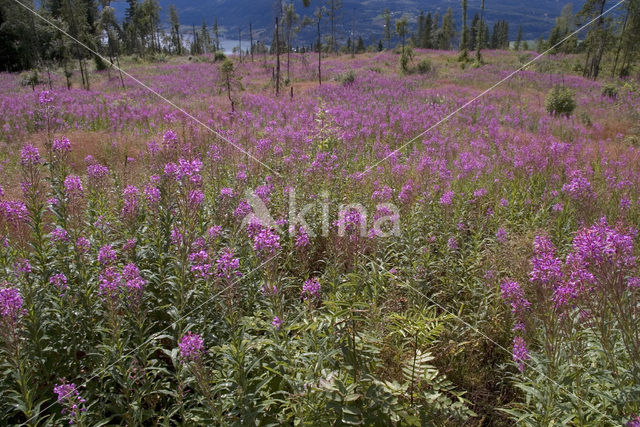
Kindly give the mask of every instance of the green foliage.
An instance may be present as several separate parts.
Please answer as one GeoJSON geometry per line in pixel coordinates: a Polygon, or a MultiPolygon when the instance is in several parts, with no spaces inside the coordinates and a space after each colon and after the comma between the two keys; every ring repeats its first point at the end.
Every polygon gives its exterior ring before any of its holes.
{"type": "Polygon", "coordinates": [[[226,55],[221,51],[216,51],[214,54],[214,61],[222,61],[226,60],[226,55]]]}
{"type": "Polygon", "coordinates": [[[42,83],[37,69],[33,69],[30,71],[21,73],[20,85],[24,86],[28,86],[32,88],[31,89],[35,91],[36,86],[42,83]]]}
{"type": "Polygon", "coordinates": [[[349,70],[337,76],[337,79],[341,84],[346,85],[350,85],[354,83],[355,82],[356,74],[354,70],[349,70]]]}
{"type": "Polygon", "coordinates": [[[576,106],[575,96],[573,91],[569,88],[562,86],[554,86],[547,94],[545,101],[545,108],[548,113],[554,115],[563,115],[567,117],[571,116],[576,106]]]}
{"type": "Polygon", "coordinates": [[[427,58],[423,58],[425,59],[420,60],[416,66],[416,71],[420,74],[427,74],[432,72],[433,71],[433,67],[431,61],[427,58]]]}
{"type": "Polygon", "coordinates": [[[602,95],[613,99],[616,99],[618,95],[618,89],[616,85],[612,83],[609,83],[602,86],[602,95]]]}

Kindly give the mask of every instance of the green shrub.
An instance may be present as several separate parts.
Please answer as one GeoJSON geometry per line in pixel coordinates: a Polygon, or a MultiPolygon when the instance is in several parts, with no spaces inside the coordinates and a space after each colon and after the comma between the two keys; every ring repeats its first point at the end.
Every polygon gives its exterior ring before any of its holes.
{"type": "Polygon", "coordinates": [[[602,88],[602,95],[611,98],[615,99],[618,95],[618,91],[617,87],[613,84],[605,84],[602,88]]]}
{"type": "Polygon", "coordinates": [[[423,58],[417,65],[416,69],[419,74],[425,74],[429,73],[433,70],[433,66],[428,58],[423,58]]]}
{"type": "Polygon", "coordinates": [[[354,70],[350,70],[338,76],[338,81],[342,83],[344,85],[350,85],[354,83],[355,79],[356,76],[354,70]]]}
{"type": "Polygon", "coordinates": [[[36,86],[41,83],[37,69],[33,69],[33,70],[26,72],[22,73],[21,76],[21,82],[20,82],[22,86],[28,86],[32,88],[32,90],[35,90],[35,86],[36,86]]]}
{"type": "Polygon", "coordinates": [[[102,58],[101,56],[95,55],[94,56],[94,60],[95,66],[97,71],[106,71],[109,66],[102,58]]]}
{"type": "Polygon", "coordinates": [[[567,87],[559,86],[554,86],[548,93],[545,100],[545,108],[549,114],[558,115],[564,115],[568,117],[572,114],[576,106],[575,96],[573,91],[567,87]]]}
{"type": "Polygon", "coordinates": [[[226,55],[221,51],[216,51],[214,55],[214,61],[223,61],[226,59],[226,55]]]}

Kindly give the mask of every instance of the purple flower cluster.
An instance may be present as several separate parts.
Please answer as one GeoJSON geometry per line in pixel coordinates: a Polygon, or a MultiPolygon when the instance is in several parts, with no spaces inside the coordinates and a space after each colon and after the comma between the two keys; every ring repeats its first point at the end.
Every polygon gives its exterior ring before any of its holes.
{"type": "Polygon", "coordinates": [[[68,242],[69,238],[68,234],[66,230],[60,227],[57,227],[50,232],[50,235],[51,241],[58,243],[64,242],[68,242]]]}
{"type": "Polygon", "coordinates": [[[142,296],[146,282],[141,276],[138,267],[131,263],[124,266],[120,272],[116,267],[108,267],[104,269],[100,275],[99,294],[108,298],[112,301],[123,295],[127,303],[136,305],[142,296]]]}
{"type": "Polygon", "coordinates": [[[526,298],[523,290],[517,282],[510,280],[505,280],[500,286],[502,298],[510,305],[512,313],[516,321],[516,323],[513,328],[515,330],[524,330],[524,323],[525,315],[531,304],[526,298]]]}
{"type": "Polygon", "coordinates": [[[65,178],[64,183],[65,193],[68,198],[70,198],[82,196],[83,192],[83,187],[82,182],[79,176],[73,175],[69,175],[65,178]]]}
{"type": "Polygon", "coordinates": [[[283,322],[278,316],[274,316],[274,317],[271,323],[274,327],[276,330],[280,330],[281,326],[282,326],[283,322]]]}
{"type": "Polygon", "coordinates": [[[63,415],[68,413],[69,417],[70,417],[69,424],[74,424],[76,421],[76,417],[80,414],[77,412],[85,412],[87,409],[81,406],[87,401],[80,396],[79,392],[78,392],[74,383],[68,383],[64,382],[60,385],[56,384],[53,390],[57,397],[57,401],[63,408],[61,412],[63,415]]]}
{"type": "Polygon", "coordinates": [[[123,190],[123,206],[121,211],[121,215],[125,218],[130,219],[134,218],[137,214],[138,210],[138,198],[139,192],[137,187],[129,185],[123,190]]]}
{"type": "Polygon", "coordinates": [[[234,258],[234,252],[230,249],[224,249],[216,261],[216,277],[224,278],[225,279],[230,280],[234,277],[240,277],[243,275],[238,271],[239,267],[239,258],[234,258]]]}
{"type": "Polygon", "coordinates": [[[455,193],[454,191],[448,191],[443,193],[440,199],[440,204],[444,206],[449,206],[452,204],[455,193]]]}
{"type": "Polygon", "coordinates": [[[314,300],[320,298],[321,288],[321,284],[317,278],[311,278],[304,282],[301,293],[301,298],[304,300],[314,300]]]}
{"type": "Polygon", "coordinates": [[[346,234],[353,238],[357,237],[358,232],[362,233],[366,231],[366,224],[367,220],[366,215],[355,208],[351,208],[349,209],[344,209],[339,212],[338,220],[334,221],[334,226],[338,227],[338,235],[343,236],[346,234]]]}
{"type": "Polygon", "coordinates": [[[34,166],[40,164],[40,158],[38,149],[34,145],[30,144],[27,144],[22,147],[21,152],[21,162],[22,166],[34,166]]]}
{"type": "Polygon", "coordinates": [[[189,254],[189,260],[192,264],[190,270],[196,277],[200,277],[206,279],[212,275],[211,268],[211,264],[209,261],[209,255],[205,250],[201,250],[196,252],[189,254]]]}
{"type": "Polygon", "coordinates": [[[82,236],[81,236],[76,239],[75,245],[76,249],[79,253],[84,253],[88,252],[91,246],[91,245],[90,241],[86,238],[82,236]]]}
{"type": "Polygon", "coordinates": [[[24,312],[22,308],[23,300],[17,288],[9,287],[0,288],[0,314],[2,318],[11,322],[12,323],[16,321],[24,312]]]}
{"type": "Polygon", "coordinates": [[[97,164],[90,164],[87,168],[87,174],[91,181],[98,181],[106,177],[109,173],[109,169],[105,166],[95,163],[97,164]]]}
{"type": "Polygon", "coordinates": [[[38,100],[41,105],[45,105],[49,104],[53,102],[53,96],[51,91],[47,90],[43,90],[39,95],[38,100]]]}
{"type": "Polygon", "coordinates": [[[67,281],[67,277],[64,274],[60,273],[54,275],[49,278],[49,283],[57,288],[62,292],[68,289],[67,281]]]}
{"type": "Polygon", "coordinates": [[[530,359],[530,355],[525,341],[521,336],[515,336],[513,342],[513,349],[512,354],[513,360],[518,364],[518,368],[522,373],[524,370],[525,362],[530,359]]]}
{"type": "Polygon", "coordinates": [[[298,232],[296,236],[295,245],[298,248],[304,248],[310,245],[310,241],[308,235],[303,227],[299,227],[298,232]]]}
{"type": "Polygon", "coordinates": [[[154,206],[158,204],[160,202],[161,198],[161,193],[158,187],[155,186],[151,184],[147,184],[149,185],[146,185],[144,191],[147,202],[150,206],[154,206]]]}
{"type": "Polygon", "coordinates": [[[253,248],[256,253],[262,256],[271,255],[275,254],[277,250],[279,250],[281,246],[280,243],[280,236],[274,231],[270,228],[266,227],[262,227],[259,231],[253,235],[253,248]]]}
{"type": "Polygon", "coordinates": [[[194,334],[189,331],[180,339],[179,346],[180,356],[183,361],[196,361],[200,359],[204,352],[204,342],[201,336],[197,334],[194,334]]]}
{"type": "Polygon", "coordinates": [[[60,139],[54,139],[52,146],[52,149],[56,152],[61,154],[70,152],[71,145],[69,139],[65,137],[64,137],[60,139]]]}
{"type": "Polygon", "coordinates": [[[581,171],[574,171],[571,175],[571,179],[568,183],[563,185],[562,191],[570,196],[573,200],[587,199],[593,197],[593,192],[589,180],[583,175],[581,171]]]}
{"type": "Polygon", "coordinates": [[[112,248],[110,244],[108,244],[101,247],[98,252],[98,262],[102,265],[106,265],[111,264],[116,262],[117,256],[116,252],[112,248]]]}

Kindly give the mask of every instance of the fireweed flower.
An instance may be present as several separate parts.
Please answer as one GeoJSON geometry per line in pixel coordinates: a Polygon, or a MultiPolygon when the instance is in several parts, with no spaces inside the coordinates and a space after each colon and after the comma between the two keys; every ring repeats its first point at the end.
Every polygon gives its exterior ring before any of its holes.
{"type": "Polygon", "coordinates": [[[248,214],[252,212],[252,210],[251,206],[246,199],[242,199],[239,203],[233,214],[237,219],[241,219],[245,218],[248,214]]]}
{"type": "Polygon", "coordinates": [[[172,130],[168,130],[164,133],[163,138],[163,143],[165,146],[172,147],[176,146],[178,142],[178,138],[176,133],[172,130]]]}
{"type": "Polygon", "coordinates": [[[116,260],[117,256],[115,250],[112,249],[111,245],[108,244],[103,246],[99,249],[98,256],[98,262],[102,265],[113,264],[116,260]]]}
{"type": "Polygon", "coordinates": [[[255,235],[253,239],[254,241],[253,247],[254,251],[260,255],[273,255],[276,251],[280,249],[280,236],[273,231],[269,228],[263,227],[259,233],[255,235]]]}
{"type": "Polygon", "coordinates": [[[19,259],[14,265],[14,269],[16,273],[21,274],[27,274],[31,273],[32,269],[32,268],[28,259],[19,259]]]}
{"type": "Polygon", "coordinates": [[[518,364],[518,368],[520,372],[524,372],[525,362],[530,359],[529,352],[527,348],[525,340],[519,336],[515,336],[513,342],[513,360],[518,364]]]}
{"type": "Polygon", "coordinates": [[[454,238],[456,237],[450,237],[448,240],[447,245],[450,250],[457,250],[459,247],[456,239],[454,238]]]}
{"type": "Polygon", "coordinates": [[[49,104],[53,102],[53,99],[52,92],[48,90],[43,90],[39,95],[39,101],[40,105],[45,105],[49,104]]]}
{"type": "Polygon", "coordinates": [[[156,186],[149,184],[145,186],[145,190],[144,191],[145,195],[148,205],[153,206],[157,205],[160,201],[161,199],[161,195],[160,191],[156,186]]]}
{"type": "Polygon", "coordinates": [[[68,198],[71,198],[75,196],[82,196],[83,190],[82,182],[79,176],[73,175],[68,175],[64,181],[65,193],[68,198]]]}
{"type": "Polygon", "coordinates": [[[235,196],[234,191],[232,188],[228,188],[224,187],[226,188],[221,188],[220,193],[220,198],[232,198],[235,196]]]}
{"type": "Polygon", "coordinates": [[[274,316],[274,317],[271,323],[275,328],[276,330],[280,330],[281,327],[283,323],[281,319],[277,316],[274,316]]]}
{"type": "Polygon", "coordinates": [[[78,392],[74,383],[69,383],[63,382],[62,384],[54,386],[53,392],[57,395],[57,402],[63,407],[61,414],[65,415],[66,413],[70,417],[69,424],[74,424],[79,413],[80,412],[85,412],[87,409],[81,406],[87,401],[80,396],[79,392],[78,392]]]}
{"type": "Polygon", "coordinates": [[[8,321],[11,323],[15,323],[24,312],[22,308],[23,300],[17,288],[9,287],[0,288],[0,314],[4,320],[8,321]]]}
{"type": "Polygon", "coordinates": [[[129,263],[123,267],[122,274],[124,289],[126,291],[127,297],[132,303],[137,303],[141,297],[147,282],[141,277],[138,267],[134,263],[129,263]]]}
{"type": "Polygon", "coordinates": [[[217,225],[209,228],[207,232],[209,239],[213,239],[221,235],[222,231],[222,226],[218,225],[217,225]]]}
{"type": "Polygon", "coordinates": [[[339,211],[339,218],[334,222],[334,226],[338,226],[338,234],[342,236],[348,233],[352,239],[357,237],[357,232],[360,231],[362,232],[364,227],[366,227],[366,216],[354,208],[346,210],[339,211]]]}
{"type": "Polygon", "coordinates": [[[555,256],[556,248],[548,237],[543,235],[535,236],[534,243],[534,254],[531,260],[532,268],[531,272],[529,273],[530,281],[548,288],[556,286],[563,278],[563,262],[555,256]]]}
{"type": "Polygon", "coordinates": [[[191,190],[188,195],[189,203],[193,208],[196,208],[200,206],[203,202],[205,197],[203,192],[199,190],[191,190]]]}
{"type": "Polygon", "coordinates": [[[105,166],[95,163],[97,164],[90,164],[87,168],[87,175],[91,181],[98,181],[106,177],[109,173],[109,169],[105,166]]]}
{"type": "Polygon", "coordinates": [[[68,233],[63,228],[59,227],[58,227],[51,231],[50,235],[51,241],[58,243],[62,242],[66,242],[69,240],[68,233]]]}
{"type": "Polygon", "coordinates": [[[82,236],[81,236],[76,239],[75,247],[76,245],[76,250],[80,253],[85,253],[89,250],[91,245],[89,240],[86,238],[82,236]]]}
{"type": "Polygon", "coordinates": [[[606,219],[602,218],[597,224],[591,227],[580,230],[576,235],[573,241],[573,251],[579,261],[582,262],[585,268],[593,268],[594,271],[605,271],[614,268],[620,270],[627,271],[636,267],[636,258],[634,254],[633,240],[637,232],[630,229],[626,231],[610,227],[607,223],[606,219]]]}
{"type": "Polygon", "coordinates": [[[501,295],[504,301],[510,305],[512,313],[516,321],[516,323],[513,328],[515,330],[524,330],[524,316],[531,304],[526,298],[522,289],[516,281],[506,280],[500,285],[501,295]]]}
{"type": "Polygon", "coordinates": [[[211,268],[211,263],[209,263],[209,257],[208,253],[204,250],[200,250],[200,251],[189,254],[189,261],[193,264],[190,269],[192,273],[196,276],[201,277],[205,279],[212,275],[211,268]]]}
{"type": "Polygon", "coordinates": [[[640,427],[640,416],[637,416],[633,415],[631,419],[627,422],[626,427],[640,427]]]}
{"type": "Polygon", "coordinates": [[[124,252],[135,249],[135,248],[137,244],[137,239],[135,238],[131,238],[133,239],[129,239],[124,243],[122,247],[122,251],[124,252]]]}
{"type": "Polygon", "coordinates": [[[455,196],[455,192],[453,191],[448,191],[444,193],[443,194],[440,199],[440,204],[444,206],[448,206],[452,204],[453,198],[455,196]]]}
{"type": "Polygon", "coordinates": [[[58,153],[61,154],[69,152],[71,147],[70,141],[65,137],[64,137],[60,139],[54,139],[52,146],[53,151],[58,153]]]}
{"type": "Polygon", "coordinates": [[[503,244],[507,242],[507,233],[505,229],[501,227],[501,228],[498,229],[496,233],[496,239],[498,242],[503,244]]]}
{"type": "Polygon", "coordinates": [[[224,249],[221,254],[216,261],[216,277],[223,278],[229,280],[234,277],[240,277],[243,275],[238,271],[239,267],[239,258],[234,258],[234,252],[230,249],[224,249]]]}
{"type": "Polygon", "coordinates": [[[183,237],[179,229],[175,227],[174,227],[171,232],[171,236],[170,236],[172,244],[177,247],[181,246],[183,242],[183,237]]]}
{"type": "Polygon", "coordinates": [[[594,194],[591,188],[591,184],[588,179],[584,177],[581,171],[574,171],[571,175],[571,179],[568,183],[563,185],[562,192],[568,194],[572,199],[576,200],[588,198],[592,197],[594,194]]]}
{"type": "Polygon", "coordinates": [[[255,195],[261,199],[264,203],[269,203],[270,199],[270,196],[273,189],[273,185],[269,184],[265,185],[262,185],[257,187],[254,191],[254,195],[255,195]]]}
{"type": "Polygon", "coordinates": [[[301,298],[304,300],[317,299],[320,297],[321,287],[319,280],[316,278],[312,278],[304,282],[301,293],[301,298]]]}
{"type": "Polygon", "coordinates": [[[308,246],[309,246],[310,242],[309,237],[304,228],[303,227],[299,227],[298,232],[296,236],[295,246],[298,248],[304,248],[308,246]]]}
{"type": "Polygon", "coordinates": [[[49,283],[57,288],[61,291],[65,291],[68,287],[67,283],[67,279],[65,275],[61,273],[54,275],[49,278],[49,283]]]}
{"type": "Polygon", "coordinates": [[[125,218],[131,219],[137,214],[138,208],[138,188],[129,184],[124,190],[123,195],[123,206],[121,211],[121,215],[125,218]]]}
{"type": "MultiPolygon", "coordinates": [[[[177,165],[174,179],[178,181],[187,181],[197,185],[201,184],[202,178],[200,172],[203,164],[198,158],[194,159],[190,161],[180,158],[177,165]]],[[[166,167],[165,172],[166,174],[166,167]]]]}
{"type": "Polygon", "coordinates": [[[35,166],[40,164],[40,159],[38,150],[33,144],[27,144],[22,147],[21,152],[21,162],[22,166],[35,166]]]}
{"type": "Polygon", "coordinates": [[[204,353],[204,342],[201,336],[197,334],[193,334],[189,331],[180,339],[179,346],[180,356],[183,361],[195,361],[199,360],[204,353]]]}
{"type": "Polygon", "coordinates": [[[107,297],[113,300],[117,298],[119,294],[120,288],[122,281],[121,275],[115,267],[108,267],[103,270],[99,276],[100,283],[99,284],[99,290],[98,294],[102,296],[107,297]]]}

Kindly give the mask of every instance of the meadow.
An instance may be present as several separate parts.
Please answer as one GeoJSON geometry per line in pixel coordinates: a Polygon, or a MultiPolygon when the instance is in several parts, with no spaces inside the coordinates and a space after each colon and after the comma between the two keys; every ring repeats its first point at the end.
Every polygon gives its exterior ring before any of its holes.
{"type": "Polygon", "coordinates": [[[534,57],[534,52],[485,51],[483,67],[462,69],[455,53],[416,49],[412,64],[428,59],[430,68],[402,74],[396,52],[323,57],[322,85],[318,85],[316,55],[293,54],[288,83],[274,96],[273,57],[235,58],[229,94],[221,69],[211,56],[179,57],[158,64],[123,60],[125,89],[116,70],[91,73],[91,89],[67,88],[62,73],[35,87],[22,86],[19,74],[0,74],[0,360],[0,423],[4,425],[579,425],[640,425],[640,276],[637,258],[640,215],[640,83],[633,79],[593,82],[571,70],[578,57],[561,55],[543,58],[459,111],[460,107],[534,57]],[[548,92],[558,84],[573,91],[577,107],[571,116],[549,114],[544,105],[548,92]]]}

